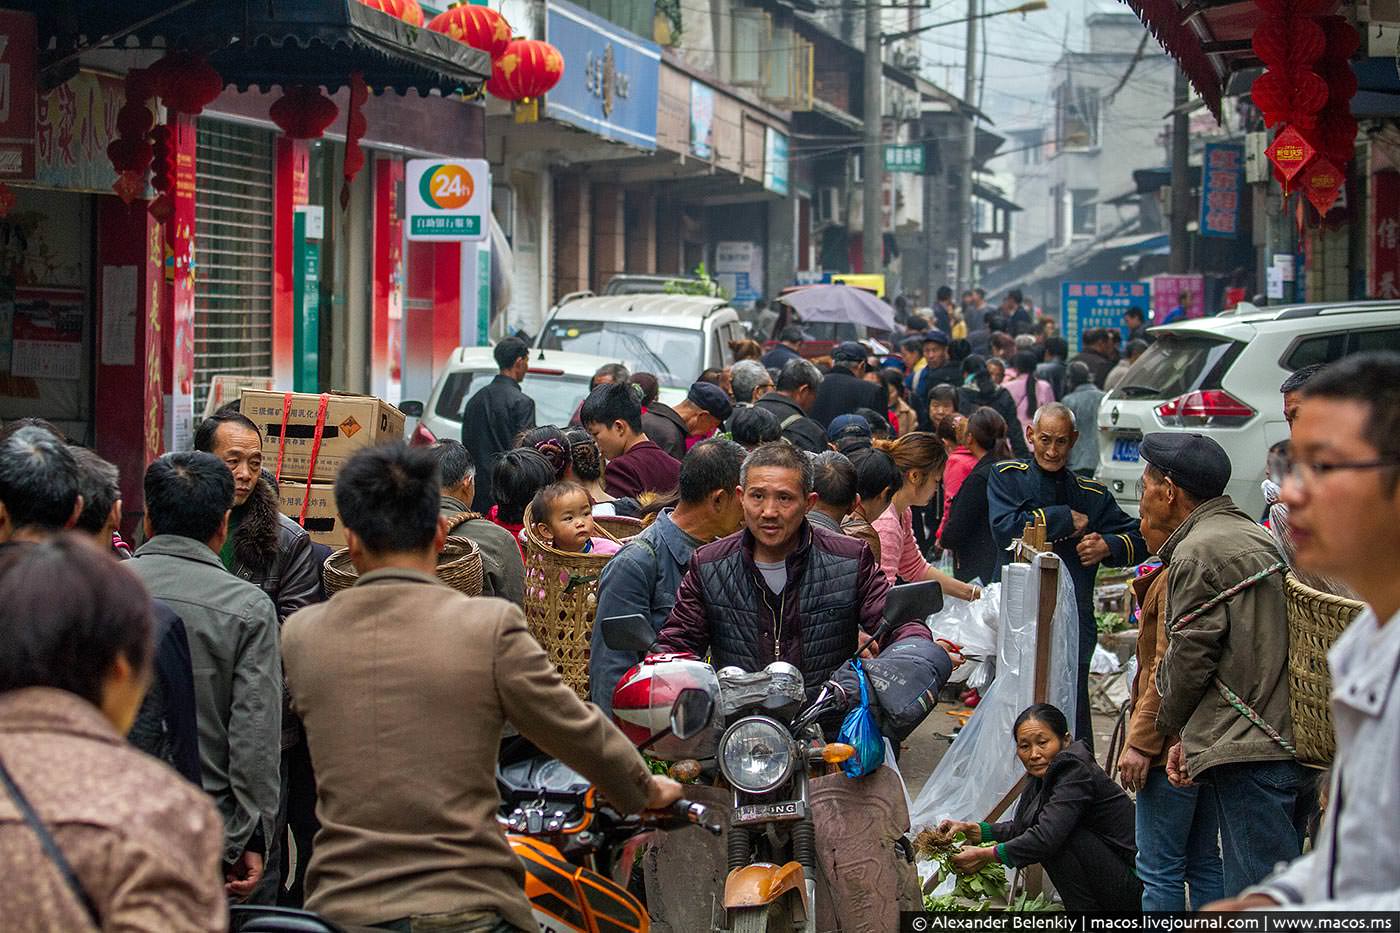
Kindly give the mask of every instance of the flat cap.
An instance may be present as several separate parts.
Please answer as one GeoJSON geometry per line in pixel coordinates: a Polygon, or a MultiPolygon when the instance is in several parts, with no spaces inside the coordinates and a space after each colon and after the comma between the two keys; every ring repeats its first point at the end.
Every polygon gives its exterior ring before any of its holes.
{"type": "Polygon", "coordinates": [[[869,422],[862,415],[852,414],[845,414],[838,416],[832,420],[828,428],[828,439],[832,442],[848,437],[863,437],[867,439],[871,438],[872,434],[869,422]]]}
{"type": "Polygon", "coordinates": [[[949,346],[949,336],[944,332],[937,328],[932,328],[922,334],[921,344],[935,343],[945,346],[949,346]]]}
{"type": "Polygon", "coordinates": [[[854,341],[846,341],[837,345],[832,352],[832,361],[862,362],[867,359],[869,352],[864,346],[854,341]]]}
{"type": "Polygon", "coordinates": [[[1169,477],[1173,482],[1195,498],[1202,500],[1214,498],[1223,494],[1232,473],[1232,465],[1228,455],[1221,445],[1210,437],[1197,433],[1159,432],[1146,435],[1140,445],[1140,454],[1143,459],[1169,477]]]}
{"type": "Polygon", "coordinates": [[[712,383],[704,382],[696,382],[690,388],[687,394],[687,400],[722,422],[728,419],[733,410],[733,405],[728,395],[718,386],[712,383]]]}

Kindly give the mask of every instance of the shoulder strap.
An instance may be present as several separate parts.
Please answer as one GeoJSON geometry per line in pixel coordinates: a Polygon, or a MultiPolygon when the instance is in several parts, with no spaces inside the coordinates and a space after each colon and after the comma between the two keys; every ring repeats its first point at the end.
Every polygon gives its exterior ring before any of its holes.
{"type": "Polygon", "coordinates": [[[26,822],[37,837],[45,854],[55,866],[72,894],[84,909],[95,928],[101,931],[102,923],[97,908],[77,877],[71,865],[58,847],[49,831],[15,783],[4,763],[0,760],[0,781],[26,822]]]}
{"type": "Polygon", "coordinates": [[[458,513],[448,520],[448,532],[450,536],[453,531],[461,525],[469,521],[483,517],[480,514],[472,511],[458,513]]]}
{"type": "Polygon", "coordinates": [[[795,413],[788,416],[780,422],[780,429],[785,430],[792,425],[804,417],[802,413],[795,413]]]}

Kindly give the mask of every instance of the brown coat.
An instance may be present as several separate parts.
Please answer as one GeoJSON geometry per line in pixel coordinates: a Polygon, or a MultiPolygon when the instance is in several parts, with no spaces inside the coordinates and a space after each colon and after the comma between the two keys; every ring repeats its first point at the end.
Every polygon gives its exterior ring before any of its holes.
{"type": "Polygon", "coordinates": [[[1162,624],[1167,576],[1164,568],[1160,567],[1132,582],[1132,587],[1140,608],[1136,653],[1138,666],[1132,688],[1132,703],[1125,744],[1152,759],[1151,767],[1165,765],[1166,741],[1156,727],[1156,717],[1160,701],[1155,682],[1156,668],[1168,645],[1167,628],[1162,624]]]}
{"type": "Polygon", "coordinates": [[[416,571],[389,569],[368,573],[328,602],[300,611],[285,623],[282,648],[293,708],[303,719],[318,785],[317,815],[322,823],[308,868],[306,906],[343,925],[371,925],[418,915],[493,909],[522,930],[535,926],[523,889],[523,872],[495,819],[499,801],[493,774],[502,731],[507,719],[534,743],[595,782],[613,805],[628,813],[643,808],[650,776],[644,762],[623,734],[570,690],[527,629],[521,609],[501,599],[467,597],[416,571]]]}
{"type": "MultiPolygon", "coordinates": [[[[223,822],[210,799],[168,766],[126,744],[96,708],[70,692],[48,688],[26,688],[0,694],[0,759],[47,829],[96,908],[106,931],[224,931],[228,924],[221,865],[223,822]]],[[[8,794],[0,789],[0,927],[8,933],[93,930],[88,916],[8,794]]]]}

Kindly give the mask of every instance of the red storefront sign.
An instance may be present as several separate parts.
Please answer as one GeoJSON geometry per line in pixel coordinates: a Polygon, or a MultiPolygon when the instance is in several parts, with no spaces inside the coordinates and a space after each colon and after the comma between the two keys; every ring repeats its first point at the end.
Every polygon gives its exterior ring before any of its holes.
{"type": "Polygon", "coordinates": [[[35,17],[31,14],[10,10],[0,10],[0,181],[33,180],[35,171],[35,135],[37,52],[35,17]]]}
{"type": "Polygon", "coordinates": [[[1370,191],[1371,200],[1369,242],[1370,250],[1368,296],[1376,299],[1400,299],[1400,171],[1378,171],[1371,176],[1370,191]]]}

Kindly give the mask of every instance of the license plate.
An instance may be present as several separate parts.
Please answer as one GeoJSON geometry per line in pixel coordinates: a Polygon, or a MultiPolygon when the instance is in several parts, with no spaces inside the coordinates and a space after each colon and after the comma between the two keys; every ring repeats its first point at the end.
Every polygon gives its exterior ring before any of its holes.
{"type": "Polygon", "coordinates": [[[1139,450],[1141,442],[1140,438],[1119,438],[1114,440],[1112,456],[1113,461],[1134,463],[1140,461],[1140,454],[1139,450]]]}
{"type": "Polygon", "coordinates": [[[797,820],[803,818],[805,809],[800,801],[791,801],[778,803],[742,805],[735,810],[734,823],[739,824],[787,820],[797,820]]]}

